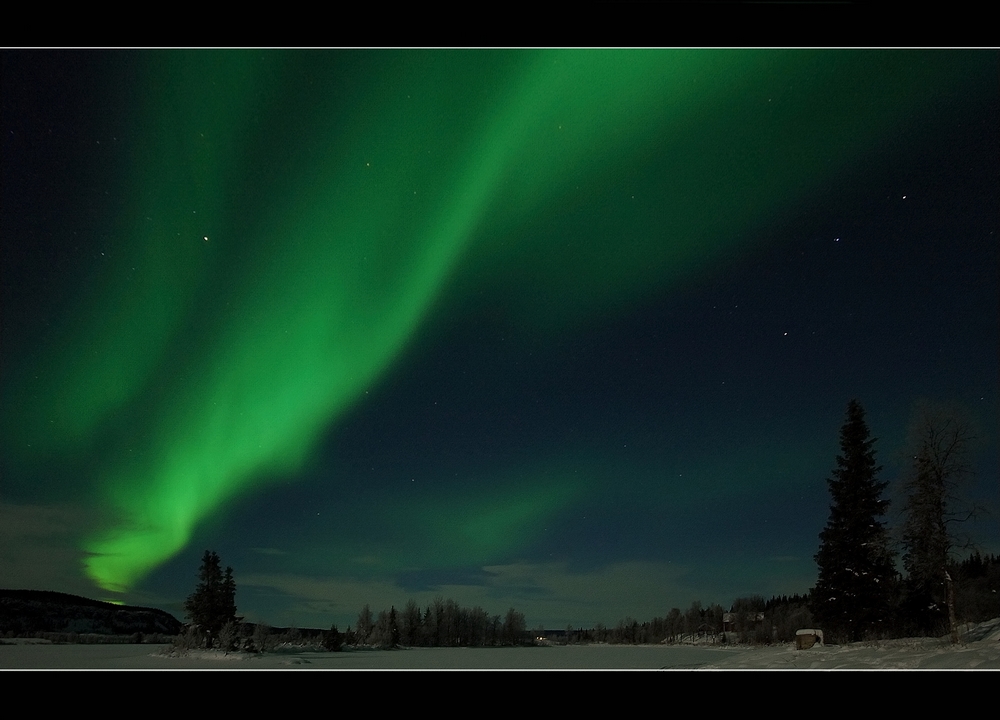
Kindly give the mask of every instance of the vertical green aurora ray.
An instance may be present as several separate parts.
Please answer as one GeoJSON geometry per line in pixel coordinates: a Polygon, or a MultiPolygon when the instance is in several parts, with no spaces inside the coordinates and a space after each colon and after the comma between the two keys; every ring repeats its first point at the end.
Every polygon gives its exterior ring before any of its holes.
{"type": "MultiPolygon", "coordinates": [[[[856,159],[914,108],[905,91],[890,96],[868,77],[860,86],[841,78],[865,63],[835,54],[648,51],[557,51],[534,53],[173,53],[151,56],[152,142],[142,158],[126,253],[149,258],[153,277],[124,290],[127,263],[115,265],[97,296],[95,317],[114,319],[103,330],[78,317],[78,335],[95,348],[94,359],[81,359],[78,344],[67,344],[59,363],[62,380],[33,388],[40,411],[25,434],[37,434],[64,391],[74,392],[75,427],[60,427],[50,447],[71,446],[85,434],[101,439],[100,473],[114,520],[85,544],[87,574],[105,589],[124,590],[184,546],[196,524],[241,490],[295,473],[316,440],[392,362],[458,270],[457,287],[510,273],[515,281],[547,287],[550,308],[522,305],[523,317],[569,318],[598,303],[621,305],[651,284],[660,284],[704,256],[735,246],[740,229],[793,202],[856,159]],[[531,228],[535,218],[557,218],[561,202],[584,203],[596,197],[609,218],[591,217],[585,226],[547,224],[549,236],[531,228]],[[653,192],[640,207],[607,205],[624,167],[652,180],[653,192]],[[855,118],[857,101],[883,102],[889,109],[867,124],[855,118]],[[650,158],[669,160],[673,171],[650,176],[650,158]],[[816,84],[789,100],[782,89],[797,82],[816,84]],[[567,254],[566,232],[581,233],[567,254]],[[767,107],[768,94],[788,107],[767,107]],[[834,79],[814,83],[817,71],[834,79]]],[[[902,70],[890,81],[927,92],[925,75],[902,81],[902,70]]]]}
{"type": "Polygon", "coordinates": [[[139,105],[133,123],[147,137],[158,141],[137,144],[138,156],[123,170],[135,192],[109,209],[107,238],[95,244],[95,264],[77,313],[64,318],[57,332],[58,353],[38,356],[17,370],[18,379],[6,386],[19,391],[4,395],[5,417],[4,434],[12,439],[11,447],[28,465],[87,451],[107,419],[133,402],[160,364],[166,346],[184,324],[211,268],[202,237],[222,223],[225,187],[231,182],[236,150],[232,143],[251,96],[250,56],[237,53],[153,53],[132,58],[142,66],[150,91],[137,93],[139,105]],[[225,78],[224,84],[199,82],[206,75],[225,78]]]}

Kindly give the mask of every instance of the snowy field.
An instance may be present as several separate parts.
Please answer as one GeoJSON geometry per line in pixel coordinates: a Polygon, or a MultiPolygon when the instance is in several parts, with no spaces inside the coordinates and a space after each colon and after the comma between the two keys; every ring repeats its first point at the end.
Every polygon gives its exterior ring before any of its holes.
{"type": "Polygon", "coordinates": [[[964,643],[954,647],[946,639],[920,638],[796,650],[792,644],[760,649],[725,648],[706,646],[638,646],[602,645],[517,648],[417,648],[388,651],[372,650],[348,650],[338,653],[321,653],[293,650],[254,656],[196,651],[183,656],[168,656],[169,646],[133,645],[55,645],[29,641],[0,645],[0,669],[259,670],[291,669],[310,670],[395,670],[399,669],[538,670],[576,669],[587,670],[722,670],[745,669],[820,670],[894,669],[1000,669],[1000,619],[981,624],[968,632],[964,643]]]}

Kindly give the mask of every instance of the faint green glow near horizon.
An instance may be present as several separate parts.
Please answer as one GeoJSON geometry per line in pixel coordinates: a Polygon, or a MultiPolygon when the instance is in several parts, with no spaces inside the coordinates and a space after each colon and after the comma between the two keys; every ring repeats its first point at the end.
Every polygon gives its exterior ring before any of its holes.
{"type": "MultiPolygon", "coordinates": [[[[333,53],[169,52],[146,55],[149,83],[138,126],[149,128],[133,169],[134,195],[114,212],[119,233],[92,294],[24,394],[24,427],[9,432],[38,441],[26,457],[91,455],[112,519],[84,543],[86,572],[102,589],[124,591],[185,546],[197,524],[238,493],[295,474],[319,438],[389,367],[438,302],[484,286],[506,289],[512,310],[543,329],[582,318],[597,308],[620,309],[649,292],[661,292],[695,268],[737,248],[740,229],[765,220],[815,188],[905,117],[905,105],[873,121],[854,117],[849,106],[832,117],[824,86],[803,93],[788,111],[764,96],[843,61],[828,54],[670,51],[420,52],[333,53]],[[805,113],[813,100],[822,106],[815,116],[805,113]]],[[[512,541],[508,530],[536,516],[526,500],[497,515],[479,513],[460,533],[476,535],[486,555],[512,541]]]]}

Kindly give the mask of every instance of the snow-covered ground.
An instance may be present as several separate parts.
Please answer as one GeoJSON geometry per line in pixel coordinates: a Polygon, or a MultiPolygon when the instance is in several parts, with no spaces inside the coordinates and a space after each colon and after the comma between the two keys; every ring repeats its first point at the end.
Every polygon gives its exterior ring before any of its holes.
{"type": "Polygon", "coordinates": [[[792,645],[747,651],[701,667],[707,669],[811,669],[815,670],[858,669],[1000,669],[1000,619],[996,619],[968,628],[963,635],[963,643],[952,645],[949,638],[911,638],[883,641],[876,643],[854,643],[842,646],[830,645],[799,651],[792,645]]]}
{"type": "Polygon", "coordinates": [[[684,669],[728,670],[739,669],[826,670],[855,669],[1000,669],[1000,618],[971,628],[964,636],[964,643],[953,647],[947,639],[919,638],[834,646],[817,646],[807,650],[796,650],[793,644],[757,649],[753,648],[706,646],[629,646],[615,645],[561,646],[522,648],[417,648],[388,651],[348,650],[338,653],[316,653],[291,648],[258,656],[199,651],[177,656],[168,654],[169,646],[131,645],[57,645],[28,641],[0,643],[0,669],[133,669],[188,670],[196,669],[241,670],[306,669],[317,670],[412,669],[501,669],[524,670],[570,669],[631,669],[635,670],[684,669]]]}

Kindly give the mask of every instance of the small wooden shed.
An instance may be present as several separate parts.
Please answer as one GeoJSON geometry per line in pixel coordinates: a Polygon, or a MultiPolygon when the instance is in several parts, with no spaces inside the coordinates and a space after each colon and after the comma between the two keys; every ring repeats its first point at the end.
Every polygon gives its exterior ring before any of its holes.
{"type": "Polygon", "coordinates": [[[800,629],[796,631],[796,648],[800,650],[812,648],[817,642],[821,645],[824,645],[823,638],[823,632],[819,629],[800,629]]]}

